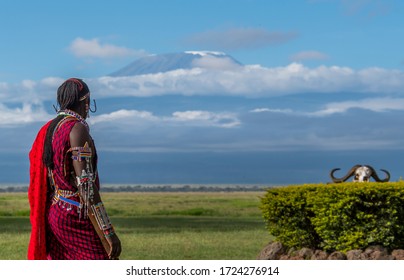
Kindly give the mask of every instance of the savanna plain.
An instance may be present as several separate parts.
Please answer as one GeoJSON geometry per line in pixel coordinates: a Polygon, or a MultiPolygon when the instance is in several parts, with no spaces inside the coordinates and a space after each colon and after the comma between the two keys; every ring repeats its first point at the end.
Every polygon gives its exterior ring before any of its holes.
{"type": "MultiPolygon", "coordinates": [[[[252,192],[131,192],[103,193],[102,197],[113,224],[121,240],[123,250],[120,259],[133,260],[254,260],[262,249],[272,238],[266,229],[259,206],[261,197],[265,192],[252,192]]],[[[0,193],[0,260],[21,260],[26,259],[27,248],[31,228],[29,220],[29,206],[26,193],[0,193]]]]}

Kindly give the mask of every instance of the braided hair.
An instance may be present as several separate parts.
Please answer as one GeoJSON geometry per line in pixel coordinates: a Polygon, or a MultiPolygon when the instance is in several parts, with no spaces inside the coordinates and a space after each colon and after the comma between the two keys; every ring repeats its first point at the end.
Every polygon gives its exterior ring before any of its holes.
{"type": "MultiPolygon", "coordinates": [[[[87,84],[80,79],[74,78],[70,78],[63,83],[57,90],[57,100],[60,110],[64,110],[69,109],[75,111],[79,106],[81,98],[86,95],[89,91],[87,84]]],[[[53,132],[58,124],[64,117],[63,115],[59,115],[52,120],[47,130],[45,139],[43,157],[43,162],[47,168],[54,169],[52,142],[53,132]]]]}

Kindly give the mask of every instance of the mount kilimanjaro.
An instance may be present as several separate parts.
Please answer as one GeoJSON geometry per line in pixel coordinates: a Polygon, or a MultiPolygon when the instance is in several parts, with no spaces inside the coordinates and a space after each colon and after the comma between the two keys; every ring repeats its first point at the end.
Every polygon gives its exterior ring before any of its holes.
{"type": "Polygon", "coordinates": [[[171,53],[156,55],[150,55],[138,59],[126,66],[108,75],[114,77],[139,75],[159,73],[164,72],[181,69],[191,69],[197,67],[207,68],[208,67],[215,67],[215,63],[230,66],[241,66],[242,64],[229,55],[221,52],[203,51],[185,51],[187,52],[175,53],[171,53]]]}

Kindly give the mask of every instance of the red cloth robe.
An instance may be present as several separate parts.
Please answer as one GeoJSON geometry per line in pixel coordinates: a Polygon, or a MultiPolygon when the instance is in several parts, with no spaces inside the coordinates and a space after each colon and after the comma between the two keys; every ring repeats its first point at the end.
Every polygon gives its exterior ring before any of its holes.
{"type": "MultiPolygon", "coordinates": [[[[53,204],[49,195],[48,184],[48,171],[43,162],[43,154],[46,135],[50,122],[49,122],[40,129],[29,154],[30,164],[30,183],[28,191],[28,196],[31,210],[30,215],[30,219],[32,228],[28,251],[28,259],[32,260],[57,259],[109,259],[109,258],[94,227],[89,219],[80,219],[79,214],[74,210],[65,209],[64,204],[60,203],[53,204]]],[[[64,190],[76,190],[78,189],[68,183],[70,178],[56,176],[55,172],[58,174],[64,174],[65,160],[65,152],[70,147],[69,138],[70,132],[76,121],[71,122],[67,122],[59,128],[58,133],[54,134],[54,138],[52,142],[53,150],[56,147],[63,147],[54,154],[54,160],[57,165],[53,171],[54,178],[59,186],[63,186],[64,190]]],[[[98,175],[97,177],[96,186],[99,187],[98,175]]]]}
{"type": "Polygon", "coordinates": [[[32,148],[29,154],[30,166],[30,181],[28,191],[28,196],[30,207],[30,220],[32,228],[28,249],[28,260],[43,260],[47,259],[46,244],[46,214],[47,192],[47,169],[43,162],[43,153],[44,145],[47,129],[51,122],[47,122],[40,130],[32,146],[32,148]]]}

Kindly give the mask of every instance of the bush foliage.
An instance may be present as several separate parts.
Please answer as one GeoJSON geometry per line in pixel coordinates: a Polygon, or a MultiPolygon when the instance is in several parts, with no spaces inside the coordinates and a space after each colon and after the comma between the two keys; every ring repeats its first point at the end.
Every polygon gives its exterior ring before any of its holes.
{"type": "Polygon", "coordinates": [[[307,247],[331,251],[339,250],[344,252],[354,249],[363,249],[371,245],[381,245],[390,249],[404,248],[404,182],[376,183],[357,183],[329,184],[310,184],[267,189],[266,193],[261,199],[261,209],[269,231],[275,238],[286,246],[297,248],[307,247]]]}

